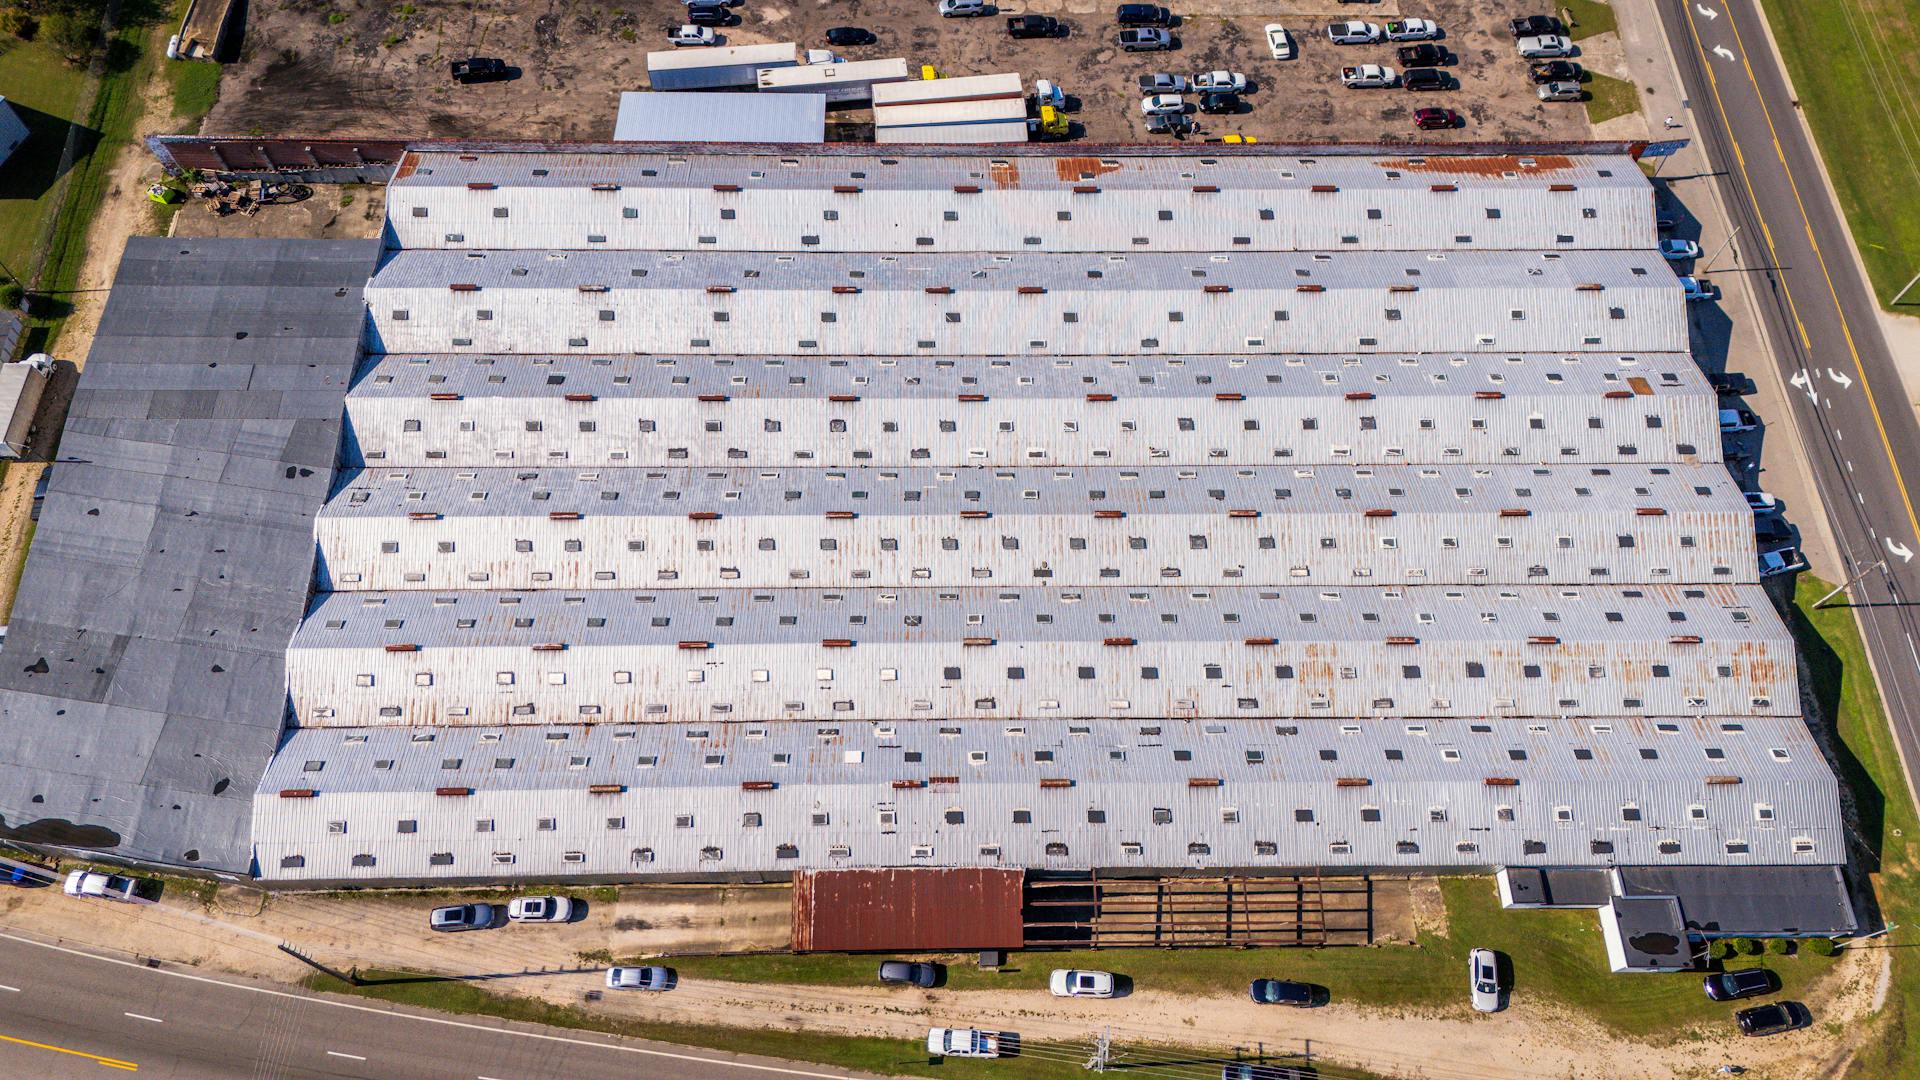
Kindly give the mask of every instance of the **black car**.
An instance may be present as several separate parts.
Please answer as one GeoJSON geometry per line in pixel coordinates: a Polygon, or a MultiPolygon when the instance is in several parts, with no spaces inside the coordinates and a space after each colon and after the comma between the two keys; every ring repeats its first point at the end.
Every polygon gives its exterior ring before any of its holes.
{"type": "Polygon", "coordinates": [[[1061,24],[1053,17],[1037,15],[1009,16],[1006,21],[1007,29],[1010,36],[1017,39],[1051,38],[1061,35],[1061,24]]]}
{"type": "Polygon", "coordinates": [[[879,966],[878,981],[884,984],[901,984],[930,989],[938,984],[940,972],[938,965],[932,963],[889,960],[879,966]]]}
{"type": "Polygon", "coordinates": [[[450,74],[454,80],[463,84],[468,84],[505,79],[510,75],[510,69],[504,60],[498,58],[480,57],[469,58],[450,62],[450,74]]]}
{"type": "Polygon", "coordinates": [[[1237,95],[1229,92],[1209,92],[1200,96],[1198,108],[1200,112],[1208,114],[1234,114],[1240,111],[1241,101],[1237,95]]]}
{"type": "Polygon", "coordinates": [[[1194,132],[1196,127],[1191,117],[1183,114],[1158,114],[1146,118],[1145,129],[1149,134],[1171,134],[1178,137],[1194,132]]]}
{"type": "Polygon", "coordinates": [[[1406,68],[1439,67],[1445,63],[1446,55],[1436,44],[1422,43],[1398,47],[1397,54],[1400,64],[1406,68]]]}
{"type": "Polygon", "coordinates": [[[725,26],[733,23],[734,17],[725,6],[689,7],[686,14],[687,23],[698,26],[725,26]]]}
{"type": "Polygon", "coordinates": [[[1121,4],[1116,9],[1116,21],[1121,26],[1146,26],[1165,27],[1171,25],[1172,15],[1167,7],[1138,4],[1121,4]]]}
{"type": "Polygon", "coordinates": [[[877,41],[876,35],[866,29],[857,27],[837,27],[826,30],[825,39],[829,45],[840,47],[849,47],[871,45],[877,41]]]}
{"type": "Polygon", "coordinates": [[[1510,35],[1516,39],[1535,36],[1564,34],[1564,28],[1558,19],[1550,16],[1533,15],[1511,19],[1509,25],[1510,35]]]}
{"type": "Polygon", "coordinates": [[[1726,971],[1706,976],[1704,982],[1705,993],[1710,999],[1718,1001],[1734,1000],[1746,997],[1772,993],[1778,984],[1772,972],[1759,968],[1726,971]]]}
{"type": "Polygon", "coordinates": [[[1254,1003],[1302,1007],[1311,1006],[1313,998],[1313,988],[1308,984],[1292,981],[1265,978],[1255,980],[1250,984],[1249,993],[1254,1003]]]}
{"type": "Polygon", "coordinates": [[[1537,62],[1530,66],[1529,75],[1531,82],[1535,84],[1542,84],[1554,82],[1580,82],[1582,77],[1582,70],[1578,64],[1562,59],[1537,62]]]}
{"type": "Polygon", "coordinates": [[[1748,1036],[1762,1036],[1781,1033],[1792,1030],[1798,1025],[1792,1010],[1783,1004],[1768,1004],[1741,1010],[1734,1015],[1741,1034],[1748,1036]]]}
{"type": "Polygon", "coordinates": [[[1408,69],[1402,75],[1402,84],[1408,91],[1433,91],[1450,89],[1452,84],[1448,74],[1438,69],[1429,67],[1408,69]]]}

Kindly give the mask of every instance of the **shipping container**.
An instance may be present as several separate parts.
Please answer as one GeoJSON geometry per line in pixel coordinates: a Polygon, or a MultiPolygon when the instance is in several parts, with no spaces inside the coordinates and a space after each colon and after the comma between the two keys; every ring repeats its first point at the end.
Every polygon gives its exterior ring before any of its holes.
{"type": "Polygon", "coordinates": [[[907,80],[909,67],[904,59],[892,58],[762,69],[757,74],[758,89],[762,92],[803,92],[823,94],[831,105],[870,100],[874,85],[907,80]]]}
{"type": "MultiPolygon", "coordinates": [[[[788,42],[704,48],[687,48],[650,52],[646,55],[650,86],[653,91],[679,91],[730,88],[755,88],[760,70],[795,66],[800,60],[795,43],[788,42]]],[[[690,99],[686,106],[692,110],[701,107],[697,99],[690,99]]]]}
{"type": "Polygon", "coordinates": [[[873,102],[876,109],[886,106],[894,106],[992,99],[1024,99],[1026,92],[1021,76],[1017,72],[925,80],[916,80],[876,87],[873,102]]]}

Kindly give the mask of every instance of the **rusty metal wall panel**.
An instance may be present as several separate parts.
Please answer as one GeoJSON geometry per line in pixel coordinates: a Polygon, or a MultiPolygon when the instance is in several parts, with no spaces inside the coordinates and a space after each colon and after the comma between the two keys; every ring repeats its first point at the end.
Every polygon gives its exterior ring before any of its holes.
{"type": "Polygon", "coordinates": [[[1020,948],[1024,938],[1022,914],[1024,872],[1020,870],[911,868],[874,870],[815,870],[795,875],[792,944],[795,952],[824,951],[852,952],[877,951],[925,952],[1020,948]]]}

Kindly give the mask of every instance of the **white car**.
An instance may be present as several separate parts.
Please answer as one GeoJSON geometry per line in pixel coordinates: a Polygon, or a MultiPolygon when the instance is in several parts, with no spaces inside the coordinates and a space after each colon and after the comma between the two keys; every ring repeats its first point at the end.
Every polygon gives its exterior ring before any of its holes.
{"type": "Polygon", "coordinates": [[[1440,32],[1438,25],[1430,20],[1417,18],[1390,21],[1385,24],[1385,35],[1388,41],[1401,42],[1424,41],[1436,38],[1440,32]]]}
{"type": "Polygon", "coordinates": [[[676,47],[712,46],[716,44],[717,36],[714,30],[710,27],[686,24],[669,31],[669,43],[676,47]]]}
{"type": "Polygon", "coordinates": [[[1560,35],[1542,35],[1522,38],[1516,42],[1516,47],[1521,57],[1529,59],[1542,59],[1567,57],[1573,55],[1574,50],[1570,39],[1560,35]]]}
{"type": "Polygon", "coordinates": [[[1057,997],[1077,997],[1112,998],[1115,992],[1115,976],[1111,973],[1102,971],[1071,969],[1056,969],[1051,972],[1049,983],[1050,994],[1057,997]]]}
{"type": "Polygon", "coordinates": [[[1678,280],[1682,286],[1686,301],[1709,301],[1715,299],[1718,295],[1716,287],[1709,281],[1691,276],[1681,276],[1678,280]]]}
{"type": "Polygon", "coordinates": [[[1492,950],[1477,948],[1471,951],[1469,959],[1472,1008],[1478,1011],[1492,1013],[1500,1010],[1500,987],[1496,957],[1492,950]]]}
{"type": "Polygon", "coordinates": [[[1155,94],[1142,99],[1140,109],[1143,116],[1170,115],[1184,113],[1187,105],[1179,94],[1155,94]]]}
{"type": "Polygon", "coordinates": [[[1680,261],[1698,258],[1701,249],[1695,241],[1683,239],[1664,239],[1659,242],[1659,250],[1662,256],[1670,261],[1680,261]]]}
{"type": "Polygon", "coordinates": [[[1746,502],[1756,515],[1764,515],[1782,512],[1785,502],[1765,491],[1748,491],[1743,493],[1746,502]]]}
{"type": "Polygon", "coordinates": [[[136,891],[140,880],[129,877],[76,869],[66,877],[63,888],[64,893],[69,896],[100,899],[131,903],[139,901],[136,891]]]}
{"type": "Polygon", "coordinates": [[[1376,88],[1393,86],[1396,81],[1396,74],[1391,68],[1375,64],[1365,64],[1356,66],[1342,67],[1341,72],[1341,82],[1349,88],[1376,88]]]}
{"type": "Polygon", "coordinates": [[[1327,34],[1330,41],[1336,44],[1368,44],[1380,41],[1383,31],[1378,25],[1358,20],[1351,20],[1331,24],[1327,29],[1327,34]]]}
{"type": "Polygon", "coordinates": [[[940,0],[937,10],[942,17],[974,17],[987,15],[989,8],[984,0],[940,0]]]}
{"type": "Polygon", "coordinates": [[[612,967],[607,972],[605,982],[608,989],[665,992],[674,989],[677,984],[677,974],[673,969],[661,966],[643,966],[639,967],[612,967]]]}
{"type": "Polygon", "coordinates": [[[1786,547],[1762,553],[1759,557],[1759,577],[1766,578],[1786,574],[1806,569],[1807,565],[1798,550],[1792,547],[1786,547]]]}
{"type": "Polygon", "coordinates": [[[1000,1038],[998,1033],[971,1029],[931,1028],[926,1039],[926,1048],[929,1055],[939,1057],[996,1058],[1000,1056],[1000,1038]]]}
{"type": "Polygon", "coordinates": [[[1247,78],[1243,73],[1224,70],[1217,70],[1209,72],[1197,73],[1190,79],[1190,87],[1195,92],[1224,92],[1241,93],[1245,91],[1247,86],[1247,78]]]}
{"type": "Polygon", "coordinates": [[[515,897],[508,905],[508,919],[514,922],[535,922],[564,923],[570,919],[574,910],[573,901],[569,898],[549,896],[515,897]]]}
{"type": "Polygon", "coordinates": [[[1274,23],[1265,25],[1265,34],[1272,58],[1276,60],[1288,60],[1295,57],[1294,45],[1288,32],[1281,24],[1274,23]]]}
{"type": "Polygon", "coordinates": [[[1719,428],[1722,434],[1738,434],[1756,430],[1758,426],[1757,416],[1744,409],[1720,409],[1718,413],[1719,428]]]}

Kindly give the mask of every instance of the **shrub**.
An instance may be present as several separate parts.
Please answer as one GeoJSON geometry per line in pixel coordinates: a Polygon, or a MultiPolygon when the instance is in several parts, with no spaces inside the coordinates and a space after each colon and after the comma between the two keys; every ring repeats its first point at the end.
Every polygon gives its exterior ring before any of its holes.
{"type": "Polygon", "coordinates": [[[1716,939],[1710,942],[1709,953],[1713,959],[1723,961],[1731,957],[1734,951],[1730,942],[1725,939],[1716,939]]]}
{"type": "Polygon", "coordinates": [[[73,59],[85,59],[91,55],[96,35],[95,25],[63,12],[55,12],[47,17],[43,26],[49,43],[64,55],[73,59]]]}
{"type": "Polygon", "coordinates": [[[328,13],[326,20],[329,25],[338,25],[345,22],[349,17],[346,13],[338,11],[333,11],[328,13]]]}
{"type": "Polygon", "coordinates": [[[1832,938],[1817,937],[1804,940],[1801,944],[1806,951],[1814,955],[1828,957],[1834,956],[1838,950],[1838,945],[1832,938]]]}
{"type": "Polygon", "coordinates": [[[11,281],[0,282],[0,309],[15,310],[20,308],[25,297],[25,290],[19,283],[11,281]]]}
{"type": "Polygon", "coordinates": [[[1759,956],[1763,950],[1763,945],[1759,940],[1751,938],[1736,938],[1734,942],[1734,947],[1743,956],[1759,956]]]}
{"type": "Polygon", "coordinates": [[[0,12],[0,32],[23,41],[31,41],[36,35],[40,25],[37,20],[23,11],[9,9],[0,12]]]}
{"type": "Polygon", "coordinates": [[[1772,938],[1766,942],[1766,952],[1775,955],[1789,955],[1793,950],[1793,940],[1785,938],[1772,938]]]}

